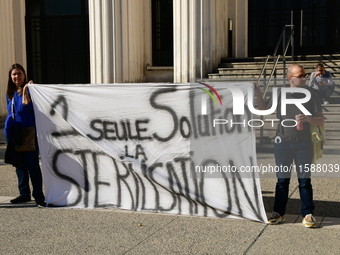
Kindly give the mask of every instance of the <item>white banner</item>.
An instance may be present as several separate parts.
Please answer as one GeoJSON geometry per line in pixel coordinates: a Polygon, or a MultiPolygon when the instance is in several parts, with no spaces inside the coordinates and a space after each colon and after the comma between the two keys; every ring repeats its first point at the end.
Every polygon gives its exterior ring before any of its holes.
{"type": "Polygon", "coordinates": [[[243,105],[247,102],[247,91],[253,85],[249,83],[225,84],[215,94],[203,84],[141,84],[49,85],[30,84],[29,88],[34,105],[46,196],[46,202],[51,206],[68,206],[78,208],[119,208],[133,210],[221,217],[234,217],[266,222],[258,173],[241,173],[240,169],[256,165],[255,134],[248,120],[253,117],[246,106],[244,115],[233,115],[233,101],[229,86],[235,87],[245,95],[243,105]],[[221,97],[213,103],[214,98],[221,97]],[[204,97],[209,92],[210,96],[204,97]]]}

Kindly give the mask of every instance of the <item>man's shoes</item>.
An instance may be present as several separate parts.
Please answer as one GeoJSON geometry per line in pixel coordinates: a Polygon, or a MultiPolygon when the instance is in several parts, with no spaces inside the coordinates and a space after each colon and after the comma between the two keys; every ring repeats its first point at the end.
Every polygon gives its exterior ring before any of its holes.
{"type": "Polygon", "coordinates": [[[36,205],[39,207],[46,207],[46,202],[44,201],[36,201],[36,205]]]}
{"type": "Polygon", "coordinates": [[[11,203],[15,204],[19,203],[23,203],[31,201],[31,198],[22,196],[19,196],[14,199],[10,200],[11,203]]]}
{"type": "Polygon", "coordinates": [[[268,220],[268,224],[275,225],[273,224],[277,224],[281,222],[284,222],[285,220],[284,216],[282,216],[278,213],[277,212],[273,212],[271,217],[268,220]]]}
{"type": "Polygon", "coordinates": [[[324,105],[328,105],[330,103],[328,101],[324,101],[324,105]]]}
{"type": "Polygon", "coordinates": [[[305,227],[310,228],[316,227],[316,221],[314,217],[313,218],[312,214],[307,214],[304,218],[302,222],[303,223],[305,227]]]}

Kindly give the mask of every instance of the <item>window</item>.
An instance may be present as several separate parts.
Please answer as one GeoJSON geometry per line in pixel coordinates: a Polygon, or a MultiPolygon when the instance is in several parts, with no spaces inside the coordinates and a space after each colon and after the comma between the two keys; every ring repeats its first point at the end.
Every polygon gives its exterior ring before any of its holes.
{"type": "Polygon", "coordinates": [[[89,29],[88,6],[87,0],[45,0],[41,1],[37,0],[26,0],[26,34],[27,56],[27,69],[29,78],[33,80],[37,83],[43,83],[47,84],[56,83],[90,83],[90,65],[89,42],[89,29]]]}

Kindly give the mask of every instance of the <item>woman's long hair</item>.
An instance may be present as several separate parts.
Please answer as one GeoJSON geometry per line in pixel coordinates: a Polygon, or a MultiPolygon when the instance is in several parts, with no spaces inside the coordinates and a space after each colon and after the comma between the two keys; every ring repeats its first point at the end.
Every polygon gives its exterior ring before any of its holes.
{"type": "Polygon", "coordinates": [[[12,81],[12,79],[11,74],[14,69],[20,69],[23,73],[25,77],[24,80],[24,84],[27,84],[28,80],[27,81],[27,76],[25,70],[22,65],[16,63],[12,65],[9,71],[8,82],[7,91],[7,95],[10,100],[12,99],[14,95],[17,90],[16,84],[12,81]]]}

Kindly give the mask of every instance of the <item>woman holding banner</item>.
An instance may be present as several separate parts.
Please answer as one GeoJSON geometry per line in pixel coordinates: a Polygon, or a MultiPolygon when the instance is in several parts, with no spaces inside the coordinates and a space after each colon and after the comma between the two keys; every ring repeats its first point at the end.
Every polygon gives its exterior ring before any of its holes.
{"type": "Polygon", "coordinates": [[[46,206],[45,199],[42,188],[42,175],[39,163],[39,153],[35,129],[35,119],[33,105],[31,101],[28,88],[28,84],[33,82],[27,82],[27,77],[24,68],[19,64],[14,64],[10,67],[6,97],[8,115],[5,122],[4,133],[6,138],[7,146],[5,158],[5,162],[11,164],[16,168],[16,172],[18,179],[19,196],[9,202],[14,203],[12,204],[31,201],[31,193],[29,185],[29,179],[31,179],[33,190],[32,194],[38,206],[46,206]]]}

